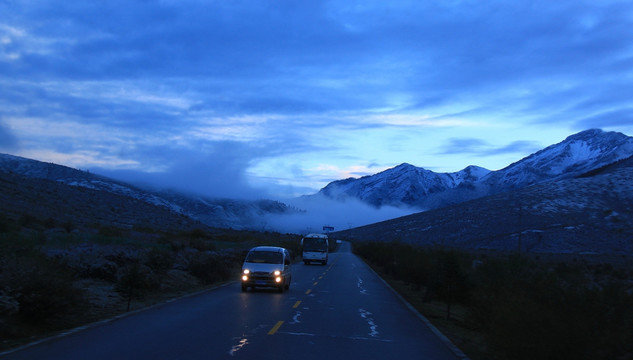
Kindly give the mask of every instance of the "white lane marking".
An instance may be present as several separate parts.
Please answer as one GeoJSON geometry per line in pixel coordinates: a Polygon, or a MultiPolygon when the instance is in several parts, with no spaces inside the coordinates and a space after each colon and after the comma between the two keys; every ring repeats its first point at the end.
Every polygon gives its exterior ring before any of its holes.
{"type": "Polygon", "coordinates": [[[376,338],[372,338],[359,336],[344,336],[325,334],[314,334],[310,333],[292,332],[283,332],[281,331],[277,333],[280,334],[294,336],[317,337],[327,338],[340,339],[356,340],[365,341],[374,341],[390,343],[394,340],[376,338]]]}
{"type": "Polygon", "coordinates": [[[299,319],[299,318],[302,314],[301,311],[296,311],[295,315],[293,316],[293,320],[288,324],[298,324],[302,322],[299,319]]]}
{"type": "Polygon", "coordinates": [[[242,349],[242,348],[248,344],[248,339],[246,338],[242,338],[237,345],[233,346],[229,352],[230,357],[231,356],[235,356],[235,353],[242,349]]]}
{"type": "Polygon", "coordinates": [[[250,337],[254,335],[265,327],[267,325],[258,325],[257,327],[251,330],[239,337],[235,337],[232,339],[240,341],[229,350],[229,355],[233,357],[235,356],[235,354],[249,344],[248,337],[250,337]]]}
{"type": "Polygon", "coordinates": [[[363,285],[363,281],[359,276],[357,282],[357,286],[359,289],[361,294],[363,295],[367,295],[367,291],[364,287],[363,285]]]}
{"type": "Polygon", "coordinates": [[[375,337],[380,334],[377,330],[378,326],[375,323],[373,318],[371,317],[372,313],[363,309],[359,309],[360,316],[367,321],[371,331],[370,330],[369,336],[374,337],[375,337]]]}

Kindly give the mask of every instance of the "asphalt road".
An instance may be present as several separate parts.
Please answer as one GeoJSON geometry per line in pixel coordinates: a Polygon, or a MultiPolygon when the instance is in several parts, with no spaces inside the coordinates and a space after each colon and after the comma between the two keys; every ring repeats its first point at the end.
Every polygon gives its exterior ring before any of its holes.
{"type": "Polygon", "coordinates": [[[398,298],[367,265],[350,252],[350,245],[344,242],[339,251],[331,254],[328,266],[293,264],[293,278],[289,292],[279,293],[272,290],[250,290],[243,294],[238,283],[169,303],[59,338],[53,339],[4,355],[2,359],[221,359],[453,359],[461,358],[398,298]]]}

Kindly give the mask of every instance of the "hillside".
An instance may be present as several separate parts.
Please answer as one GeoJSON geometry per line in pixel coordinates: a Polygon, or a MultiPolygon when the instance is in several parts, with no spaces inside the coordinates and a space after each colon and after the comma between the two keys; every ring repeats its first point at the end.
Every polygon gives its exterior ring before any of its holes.
{"type": "Polygon", "coordinates": [[[29,218],[36,218],[42,220],[48,220],[52,227],[82,228],[91,227],[112,226],[122,228],[150,228],[160,230],[190,230],[196,228],[206,228],[208,227],[182,214],[163,206],[156,205],[131,197],[79,186],[72,186],[59,182],[45,179],[33,178],[13,173],[9,173],[0,171],[0,213],[10,218],[24,221],[29,218]]]}
{"type": "Polygon", "coordinates": [[[37,216],[57,218],[76,223],[95,222],[115,223],[124,226],[148,225],[155,227],[190,228],[191,224],[200,223],[210,227],[242,229],[255,229],[261,226],[261,217],[270,214],[276,214],[297,211],[280,202],[269,200],[248,201],[244,200],[210,198],[170,191],[155,191],[143,189],[133,185],[113,179],[68,167],[0,153],[0,178],[4,179],[3,203],[2,208],[9,214],[21,213],[30,210],[37,216]]]}
{"type": "Polygon", "coordinates": [[[421,245],[438,245],[476,250],[515,251],[520,248],[522,252],[543,253],[633,254],[633,172],[633,160],[630,158],[573,178],[536,184],[514,191],[493,195],[438,209],[336,233],[332,236],[361,241],[398,241],[421,245]]]}
{"type": "MultiPolygon", "coordinates": [[[[520,191],[513,195],[503,195],[508,192],[532,187],[550,195],[553,202],[560,195],[563,200],[568,194],[557,186],[584,186],[580,184],[559,185],[571,179],[596,175],[599,171],[633,155],[633,138],[619,133],[596,130],[587,130],[571,136],[560,143],[548,147],[495,172],[473,165],[455,173],[437,173],[405,163],[377,174],[356,179],[348,179],[332,182],[315,195],[302,197],[306,202],[295,206],[310,208],[310,211],[299,209],[274,200],[243,200],[211,198],[171,191],[157,191],[142,188],[123,182],[71,168],[0,153],[0,177],[3,181],[2,204],[0,210],[14,217],[27,213],[59,223],[101,223],[127,227],[147,226],[151,227],[190,228],[196,224],[207,227],[258,230],[270,228],[277,231],[288,232],[290,222],[294,226],[291,231],[298,231],[297,223],[309,224],[318,220],[317,227],[330,222],[334,216],[341,223],[365,224],[403,214],[381,216],[367,221],[346,219],[351,213],[358,217],[360,212],[344,210],[344,216],[337,216],[332,203],[324,205],[323,199],[344,200],[334,204],[341,207],[350,206],[346,199],[359,200],[374,210],[386,205],[408,211],[431,210],[429,214],[449,211],[459,204],[478,199],[490,199],[476,204],[482,204],[479,212],[486,214],[489,200],[511,196],[518,199],[524,192],[520,191]]],[[[507,201],[500,206],[508,208],[496,217],[481,216],[481,227],[508,227],[519,207],[507,201]],[[501,225],[495,225],[493,219],[499,219],[501,225]]],[[[533,215],[521,207],[523,222],[533,215]]],[[[539,193],[531,196],[521,202],[539,201],[539,193]]],[[[589,191],[580,190],[593,198],[600,198],[589,191]]],[[[605,205],[604,211],[618,206],[605,205]]],[[[464,220],[456,219],[455,226],[465,226],[458,224],[464,220]]],[[[449,228],[447,238],[456,231],[449,228]]],[[[578,218],[586,215],[579,212],[578,218]]]]}

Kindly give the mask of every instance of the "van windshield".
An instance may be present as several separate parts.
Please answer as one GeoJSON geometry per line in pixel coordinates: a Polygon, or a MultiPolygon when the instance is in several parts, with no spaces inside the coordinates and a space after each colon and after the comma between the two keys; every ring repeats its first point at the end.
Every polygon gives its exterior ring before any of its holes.
{"type": "Polygon", "coordinates": [[[252,251],[247,255],[246,262],[256,263],[283,264],[283,259],[282,254],[278,252],[266,251],[252,251]]]}

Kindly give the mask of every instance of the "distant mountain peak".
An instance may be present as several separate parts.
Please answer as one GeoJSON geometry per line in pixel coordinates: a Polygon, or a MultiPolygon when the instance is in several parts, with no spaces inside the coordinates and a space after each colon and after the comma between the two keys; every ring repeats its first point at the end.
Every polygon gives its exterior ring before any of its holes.
{"type": "Polygon", "coordinates": [[[478,172],[489,172],[491,171],[487,169],[479,166],[474,165],[470,165],[468,166],[462,170],[460,171],[463,172],[471,173],[478,172]]]}
{"type": "Polygon", "coordinates": [[[624,157],[630,156],[629,151],[633,144],[633,138],[619,132],[608,132],[598,129],[590,129],[570,136],[560,143],[551,146],[545,149],[565,145],[569,149],[574,149],[573,146],[580,147],[584,146],[579,144],[585,144],[586,147],[594,151],[594,155],[599,157],[607,154],[618,153],[622,152],[624,157]]]}
{"type": "MultiPolygon", "coordinates": [[[[574,140],[583,140],[595,138],[607,133],[601,129],[593,128],[595,129],[590,129],[579,132],[571,135],[566,138],[565,141],[569,140],[573,141],[574,140]]],[[[611,133],[616,133],[614,132],[608,132],[611,133]]]]}
{"type": "Polygon", "coordinates": [[[413,168],[417,168],[417,167],[413,165],[406,162],[403,162],[392,169],[404,169],[413,168]]]}
{"type": "Polygon", "coordinates": [[[619,160],[633,155],[633,138],[618,132],[608,132],[598,129],[589,129],[570,136],[561,142],[547,147],[501,170],[509,173],[528,172],[541,174],[539,181],[543,180],[575,176],[582,172],[590,171],[599,167],[604,166],[619,160]]]}

